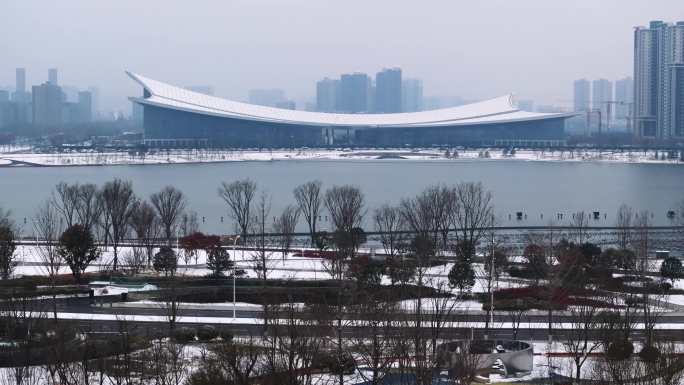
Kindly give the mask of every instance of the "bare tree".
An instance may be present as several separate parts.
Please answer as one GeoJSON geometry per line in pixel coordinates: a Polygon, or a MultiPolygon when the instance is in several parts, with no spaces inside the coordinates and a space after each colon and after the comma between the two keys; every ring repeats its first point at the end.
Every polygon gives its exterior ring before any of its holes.
{"type": "Polygon", "coordinates": [[[56,209],[61,215],[64,223],[63,228],[68,228],[75,224],[77,220],[77,215],[76,211],[79,199],[78,184],[70,185],[65,182],[58,182],[52,195],[52,200],[56,209]]]}
{"type": "Polygon", "coordinates": [[[138,243],[146,250],[147,264],[149,266],[152,260],[155,242],[160,232],[160,223],[154,207],[146,201],[142,201],[137,203],[134,208],[129,219],[130,224],[136,236],[138,243]]]}
{"type": "Polygon", "coordinates": [[[589,216],[586,212],[582,211],[578,211],[572,215],[572,219],[570,220],[571,234],[574,238],[576,243],[580,245],[587,241],[589,237],[588,231],[589,223],[589,216]]]}
{"type": "Polygon", "coordinates": [[[374,288],[361,293],[360,304],[355,306],[351,309],[355,316],[351,323],[354,333],[351,339],[351,347],[361,366],[359,373],[368,384],[379,385],[383,383],[383,379],[390,370],[398,352],[396,343],[399,339],[392,334],[398,326],[398,311],[396,303],[389,301],[384,301],[376,295],[374,288]]]}
{"type": "MultiPolygon", "coordinates": [[[[104,202],[102,200],[96,185],[92,184],[85,184],[83,185],[78,185],[78,198],[76,208],[78,223],[82,225],[85,229],[94,233],[96,229],[96,227],[100,222],[104,202]]],[[[104,232],[104,239],[105,243],[108,243],[110,236],[110,224],[107,217],[101,225],[102,225],[104,232]]]]}
{"type": "Polygon", "coordinates": [[[447,369],[447,375],[451,383],[458,385],[468,385],[474,383],[479,372],[485,365],[487,361],[486,355],[473,352],[473,350],[477,350],[480,347],[475,347],[473,341],[457,341],[443,345],[439,361],[441,367],[447,369]]]}
{"type": "Polygon", "coordinates": [[[182,236],[187,236],[191,234],[197,233],[199,230],[199,225],[197,212],[193,211],[188,212],[184,212],[181,217],[180,224],[180,232],[182,236]]]}
{"type": "Polygon", "coordinates": [[[563,343],[564,348],[574,363],[575,371],[574,378],[578,384],[582,378],[582,367],[589,357],[591,357],[595,352],[599,352],[603,345],[603,341],[599,337],[598,333],[602,327],[601,319],[599,316],[600,307],[593,301],[589,300],[584,300],[574,305],[569,308],[570,317],[569,319],[570,327],[565,329],[566,333],[563,343]]]}
{"type": "Polygon", "coordinates": [[[321,339],[314,333],[301,333],[302,328],[308,329],[312,328],[313,323],[296,303],[290,302],[279,306],[274,309],[274,318],[280,321],[268,324],[265,340],[268,350],[266,359],[268,374],[276,383],[286,385],[311,385],[314,372],[313,364],[321,352],[321,339]]]}
{"type": "Polygon", "coordinates": [[[427,188],[415,197],[402,199],[400,203],[400,210],[403,220],[408,228],[423,238],[430,238],[436,248],[439,243],[439,234],[440,222],[442,222],[445,214],[449,214],[449,210],[447,210],[443,207],[439,207],[439,200],[438,198],[440,186],[432,186],[427,188]]]}
{"type": "Polygon", "coordinates": [[[268,243],[267,233],[268,227],[267,223],[270,215],[271,205],[271,198],[266,192],[262,192],[254,209],[254,216],[250,222],[252,225],[252,232],[254,235],[254,241],[255,249],[252,253],[252,266],[258,278],[262,280],[265,285],[271,271],[271,267],[273,263],[272,253],[267,249],[268,243]]]}
{"type": "Polygon", "coordinates": [[[308,225],[311,238],[311,243],[313,244],[317,228],[317,222],[319,218],[322,202],[321,189],[322,183],[317,180],[308,182],[299,186],[294,189],[294,195],[300,211],[308,225]]]}
{"type": "Polygon", "coordinates": [[[618,245],[621,250],[625,250],[630,246],[631,240],[631,229],[634,216],[633,209],[625,204],[622,204],[619,208],[617,214],[615,226],[617,227],[617,237],[618,245]]]}
{"type": "Polygon", "coordinates": [[[278,234],[278,239],[281,247],[283,260],[285,259],[285,255],[290,249],[294,240],[294,235],[300,214],[300,209],[292,205],[288,205],[276,220],[273,226],[274,232],[278,234]]]}
{"type": "Polygon", "coordinates": [[[355,227],[360,227],[365,214],[364,201],[364,195],[358,187],[347,185],[343,186],[334,186],[330,189],[326,191],[325,198],[325,205],[331,217],[332,223],[336,231],[351,232],[355,227]]]}
{"type": "Polygon", "coordinates": [[[400,208],[385,204],[374,211],[373,217],[375,225],[375,230],[380,233],[380,239],[386,254],[391,258],[395,257],[403,247],[405,240],[404,232],[405,228],[405,224],[400,208]]]}
{"type": "Polygon", "coordinates": [[[0,278],[4,280],[9,279],[18,263],[17,256],[14,254],[17,247],[17,236],[15,226],[13,222],[9,217],[9,213],[5,214],[0,207],[0,278]]]}
{"type": "MultiPolygon", "coordinates": [[[[61,269],[63,260],[57,250],[57,242],[61,234],[61,230],[59,226],[59,214],[55,208],[52,200],[46,200],[43,204],[38,207],[33,221],[36,237],[42,241],[35,246],[42,263],[41,265],[48,277],[51,289],[53,291],[56,284],[56,279],[61,269]]],[[[54,318],[57,319],[57,310],[55,300],[56,295],[53,292],[53,301],[54,305],[53,312],[54,318]]]]}
{"type": "Polygon", "coordinates": [[[218,195],[225,201],[228,206],[230,214],[236,222],[236,226],[245,242],[250,229],[250,223],[252,219],[251,209],[253,200],[257,189],[257,184],[249,179],[243,179],[231,183],[223,182],[218,190],[218,195]]]}
{"type": "Polygon", "coordinates": [[[118,179],[105,183],[101,191],[103,207],[103,213],[106,220],[110,225],[110,240],[114,251],[113,270],[116,271],[118,266],[118,249],[119,243],[123,241],[128,232],[130,219],[136,207],[137,199],[133,191],[131,182],[118,179]]]}
{"type": "Polygon", "coordinates": [[[490,192],[486,191],[481,183],[461,183],[457,185],[455,195],[456,203],[453,211],[454,221],[459,242],[466,245],[471,245],[468,249],[473,254],[468,257],[471,261],[477,246],[487,227],[491,225],[493,216],[492,196],[490,192]]]}
{"type": "Polygon", "coordinates": [[[163,227],[165,239],[169,245],[177,227],[178,221],[185,209],[187,202],[183,193],[172,186],[167,186],[159,192],[151,195],[150,200],[156,211],[159,219],[163,227]]]}

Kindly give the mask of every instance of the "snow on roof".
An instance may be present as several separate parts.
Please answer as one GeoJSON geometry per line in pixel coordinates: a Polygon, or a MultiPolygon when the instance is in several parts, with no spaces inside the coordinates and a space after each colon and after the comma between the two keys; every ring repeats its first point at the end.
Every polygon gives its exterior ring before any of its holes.
{"type": "Polygon", "coordinates": [[[125,72],[133,79],[141,85],[151,96],[143,98],[130,98],[136,103],[214,116],[241,119],[278,123],[323,126],[332,126],[411,127],[480,124],[567,117],[574,114],[554,114],[525,112],[517,109],[513,104],[511,94],[488,100],[462,106],[419,112],[383,114],[352,114],[313,112],[275,108],[233,101],[188,90],[130,72],[125,72]]]}

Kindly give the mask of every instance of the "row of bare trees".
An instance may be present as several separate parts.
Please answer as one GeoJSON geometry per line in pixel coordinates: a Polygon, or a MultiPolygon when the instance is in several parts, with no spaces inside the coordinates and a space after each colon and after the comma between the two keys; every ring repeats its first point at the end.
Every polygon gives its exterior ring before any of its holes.
{"type": "Polygon", "coordinates": [[[40,240],[38,250],[48,275],[52,277],[57,274],[61,261],[56,250],[56,245],[59,238],[66,229],[78,225],[113,249],[112,267],[116,271],[121,263],[119,253],[120,244],[132,235],[136,237],[140,247],[146,251],[148,263],[151,258],[154,243],[161,237],[169,244],[182,224],[191,232],[197,230],[196,214],[186,212],[186,198],[182,192],[170,186],[150,196],[148,201],[138,198],[134,192],[132,183],[118,178],[105,183],[100,187],[93,184],[70,184],[62,182],[57,185],[51,197],[39,206],[33,219],[33,228],[36,238],[40,240]]]}

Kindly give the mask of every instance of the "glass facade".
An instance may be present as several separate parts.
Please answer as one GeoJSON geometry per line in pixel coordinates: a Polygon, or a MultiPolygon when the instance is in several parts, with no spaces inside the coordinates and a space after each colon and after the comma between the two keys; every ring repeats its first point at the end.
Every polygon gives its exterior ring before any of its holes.
{"type": "Polygon", "coordinates": [[[501,140],[561,140],[565,137],[564,133],[565,117],[516,122],[483,124],[464,126],[408,127],[326,127],[311,125],[264,122],[207,115],[153,106],[144,105],[144,118],[145,140],[148,145],[164,147],[195,147],[272,148],[337,146],[346,145],[375,147],[398,146],[464,145],[469,146],[492,145],[501,140]]]}

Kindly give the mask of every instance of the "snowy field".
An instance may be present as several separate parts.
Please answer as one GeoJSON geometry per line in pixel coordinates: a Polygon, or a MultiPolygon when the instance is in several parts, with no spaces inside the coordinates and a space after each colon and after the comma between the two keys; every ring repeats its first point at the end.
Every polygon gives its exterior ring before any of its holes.
{"type": "Polygon", "coordinates": [[[337,161],[342,160],[376,160],[380,159],[388,161],[408,160],[431,161],[517,160],[522,161],[558,161],[591,162],[650,163],[680,164],[684,163],[677,159],[663,159],[664,154],[653,151],[608,151],[586,150],[562,151],[518,150],[514,155],[506,154],[499,149],[455,150],[423,149],[344,150],[312,149],[285,150],[205,151],[180,150],[160,151],[141,155],[122,152],[79,152],[52,154],[34,153],[27,149],[16,149],[10,147],[6,150],[0,150],[0,166],[70,166],[105,165],[171,164],[203,163],[247,161],[325,160],[337,161]]]}
{"type": "MultiPolygon", "coordinates": [[[[268,252],[267,265],[269,271],[267,278],[289,280],[326,280],[331,279],[326,261],[322,259],[296,256],[299,251],[285,253],[277,252],[268,252]]],[[[15,252],[19,262],[14,271],[14,276],[33,275],[47,275],[47,269],[41,261],[39,249],[31,245],[20,245],[15,252]]],[[[206,265],[206,253],[200,250],[194,255],[186,255],[183,250],[176,250],[178,257],[178,268],[176,274],[185,277],[202,277],[212,274],[206,265]]],[[[439,290],[445,290],[458,295],[458,290],[449,288],[448,281],[448,274],[452,267],[452,263],[427,268],[424,275],[424,284],[439,290]]],[[[245,278],[258,278],[254,267],[256,252],[249,250],[234,250],[228,249],[231,260],[236,261],[236,267],[245,271],[245,278]]],[[[475,283],[471,293],[487,293],[488,275],[482,263],[474,263],[475,283]]],[[[101,251],[101,257],[89,266],[85,271],[94,272],[112,269],[113,259],[113,250],[108,248],[101,251]]],[[[115,287],[103,282],[93,282],[97,295],[114,294],[137,290],[154,290],[156,287],[138,288],[115,287]]],[[[531,281],[509,278],[505,274],[491,284],[494,290],[519,287],[529,285],[531,281]]],[[[482,311],[482,304],[473,300],[459,300],[453,305],[461,311],[482,311]]],[[[123,270],[127,270],[126,261],[133,253],[131,246],[118,248],[119,264],[123,270]]],[[[661,300],[675,305],[684,306],[684,295],[665,295],[661,300]]],[[[399,304],[406,310],[416,305],[414,301],[405,301],[399,304]]],[[[675,280],[673,287],[679,289],[684,288],[684,280],[675,280]]],[[[68,267],[63,264],[59,269],[59,274],[70,274],[68,267]]],[[[150,268],[141,273],[152,275],[160,275],[150,268]]],[[[382,283],[387,285],[391,282],[387,276],[382,276],[382,283]]],[[[435,305],[426,300],[422,307],[429,308],[435,305]]],[[[659,262],[652,266],[652,271],[659,271],[659,262]]],[[[672,309],[658,308],[657,311],[672,311],[672,309]]],[[[371,250],[360,250],[367,253],[371,250]]]]}

